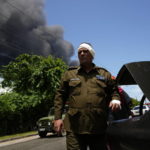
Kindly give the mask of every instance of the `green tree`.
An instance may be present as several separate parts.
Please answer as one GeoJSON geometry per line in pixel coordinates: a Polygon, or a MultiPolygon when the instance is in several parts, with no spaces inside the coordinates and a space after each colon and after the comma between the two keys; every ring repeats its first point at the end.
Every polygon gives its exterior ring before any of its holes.
{"type": "Polygon", "coordinates": [[[131,108],[133,108],[135,106],[140,105],[140,101],[136,100],[138,99],[131,98],[132,105],[131,108]]]}
{"type": "Polygon", "coordinates": [[[19,124],[20,131],[24,131],[35,126],[35,123],[39,117],[47,115],[49,110],[53,105],[53,101],[55,94],[56,90],[59,85],[60,79],[63,73],[67,69],[67,65],[60,59],[50,56],[46,57],[26,54],[22,54],[14,60],[0,70],[0,75],[3,79],[2,83],[2,87],[7,87],[12,89],[12,91],[8,93],[4,93],[0,95],[0,117],[1,115],[0,122],[1,122],[0,127],[4,132],[2,133],[14,133],[17,129],[19,124]]]}
{"type": "Polygon", "coordinates": [[[15,61],[9,63],[8,65],[3,67],[0,72],[4,80],[2,82],[2,86],[4,87],[8,87],[12,88],[12,90],[18,93],[26,95],[37,95],[43,99],[43,100],[47,100],[53,104],[53,100],[55,93],[56,90],[59,84],[62,73],[67,69],[67,65],[60,59],[53,58],[52,56],[45,57],[41,56],[25,54],[23,54],[18,57],[17,57],[15,61]]]}

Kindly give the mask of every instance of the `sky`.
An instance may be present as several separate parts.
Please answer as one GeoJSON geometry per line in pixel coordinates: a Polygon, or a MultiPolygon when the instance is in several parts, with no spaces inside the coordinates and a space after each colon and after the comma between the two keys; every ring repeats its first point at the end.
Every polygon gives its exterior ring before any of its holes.
{"type": "MultiPolygon", "coordinates": [[[[94,63],[98,66],[104,67],[105,68],[112,73],[115,77],[122,66],[122,65],[130,62],[145,61],[149,60],[150,56],[150,0],[46,0],[44,9],[47,23],[48,25],[53,26],[58,25],[62,27],[64,31],[64,39],[70,42],[73,46],[75,50],[75,54],[73,55],[72,59],[77,59],[77,48],[81,42],[90,42],[93,46],[96,54],[94,59],[94,63]]],[[[142,93],[137,86],[127,87],[126,85],[125,90],[130,93],[128,94],[140,100],[142,93]]]]}
{"type": "MultiPolygon", "coordinates": [[[[1,12],[0,13],[0,29],[4,33],[0,35],[2,39],[2,47],[6,44],[5,48],[0,48],[1,63],[12,57],[16,57],[19,53],[27,52],[31,49],[35,51],[36,54],[40,54],[47,55],[52,54],[55,56],[60,56],[66,58],[66,61],[74,60],[78,60],[77,55],[77,49],[80,43],[84,42],[88,42],[92,44],[96,54],[93,62],[98,66],[103,67],[112,73],[115,77],[123,65],[130,62],[145,61],[149,60],[150,46],[150,0],[12,0],[0,1],[1,12]],[[11,29],[9,32],[7,28],[11,29]]],[[[139,99],[141,98],[142,93],[137,86],[125,86],[124,89],[133,97],[139,99]]]]}
{"type": "MultiPolygon", "coordinates": [[[[45,13],[48,26],[49,25],[59,25],[63,27],[64,31],[64,39],[72,43],[76,51],[80,43],[85,41],[90,42],[93,46],[96,53],[94,61],[95,64],[103,67],[110,71],[113,75],[117,75],[118,72],[122,65],[129,62],[149,60],[150,50],[150,0],[54,0],[46,0],[45,7],[45,13]]],[[[77,53],[72,57],[77,59],[77,53]]]]}

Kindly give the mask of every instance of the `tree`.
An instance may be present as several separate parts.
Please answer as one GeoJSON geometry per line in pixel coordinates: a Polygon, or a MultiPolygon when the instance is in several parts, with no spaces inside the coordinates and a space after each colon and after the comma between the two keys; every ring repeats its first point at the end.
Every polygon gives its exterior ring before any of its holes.
{"type": "Polygon", "coordinates": [[[53,58],[52,56],[45,57],[41,56],[25,54],[23,54],[18,57],[17,57],[15,61],[11,62],[6,66],[3,67],[0,72],[4,80],[2,82],[2,86],[4,87],[8,87],[12,88],[15,92],[22,94],[30,95],[34,94],[35,95],[39,95],[44,100],[48,100],[52,102],[56,90],[59,84],[62,73],[67,69],[67,65],[60,59],[53,58]]]}
{"type": "Polygon", "coordinates": [[[0,115],[2,120],[0,120],[1,123],[0,128],[4,129],[7,125],[7,130],[6,128],[7,134],[9,128],[9,133],[12,133],[16,124],[20,126],[20,129],[28,128],[33,126],[39,117],[46,115],[49,110],[53,105],[53,101],[55,94],[56,90],[59,85],[60,79],[63,73],[67,68],[67,66],[61,59],[50,56],[46,57],[26,54],[22,54],[14,60],[0,70],[0,76],[3,77],[2,86],[4,88],[6,87],[11,88],[12,91],[8,93],[4,93],[0,95],[0,115]],[[11,123],[11,127],[9,126],[11,123]]]}
{"type": "Polygon", "coordinates": [[[134,106],[140,105],[140,101],[136,100],[138,99],[131,98],[132,106],[131,105],[132,109],[134,106]]]}

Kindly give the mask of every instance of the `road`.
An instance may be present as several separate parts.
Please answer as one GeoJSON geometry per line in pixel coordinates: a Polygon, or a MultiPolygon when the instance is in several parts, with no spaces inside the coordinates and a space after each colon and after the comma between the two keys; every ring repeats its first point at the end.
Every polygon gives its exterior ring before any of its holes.
{"type": "Polygon", "coordinates": [[[34,136],[26,138],[10,141],[2,143],[0,143],[0,150],[63,150],[67,149],[65,147],[65,137],[58,137],[51,135],[50,135],[45,138],[39,138],[39,136],[34,136]]]}

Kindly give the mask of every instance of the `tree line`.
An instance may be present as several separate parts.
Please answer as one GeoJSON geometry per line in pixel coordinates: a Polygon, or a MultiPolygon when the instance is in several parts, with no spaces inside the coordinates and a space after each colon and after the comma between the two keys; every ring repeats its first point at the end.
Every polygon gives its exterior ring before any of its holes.
{"type": "Polygon", "coordinates": [[[8,87],[12,90],[9,92],[0,94],[0,135],[12,134],[14,133],[28,131],[35,129],[37,119],[48,114],[49,109],[53,106],[53,101],[57,87],[59,86],[61,76],[68,66],[65,62],[58,58],[55,58],[51,56],[46,57],[26,54],[22,54],[16,58],[16,59],[0,69],[0,75],[3,79],[2,84],[1,82],[3,88],[8,87]]]}

